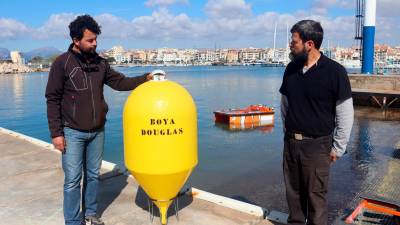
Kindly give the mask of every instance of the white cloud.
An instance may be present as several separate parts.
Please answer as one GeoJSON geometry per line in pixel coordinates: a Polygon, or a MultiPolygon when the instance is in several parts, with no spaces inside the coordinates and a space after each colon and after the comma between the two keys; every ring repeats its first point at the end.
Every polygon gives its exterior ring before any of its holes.
{"type": "MultiPolygon", "coordinates": [[[[127,20],[112,14],[101,14],[94,17],[102,27],[101,39],[107,39],[107,42],[118,42],[122,44],[141,43],[146,42],[155,47],[164,46],[179,47],[184,44],[191,46],[200,43],[197,47],[211,47],[216,42],[226,46],[271,46],[273,33],[275,23],[278,23],[278,32],[279,46],[286,44],[286,24],[290,27],[299,20],[308,19],[313,19],[321,22],[325,32],[325,41],[330,40],[332,46],[338,43],[342,46],[354,44],[354,27],[355,16],[330,16],[325,13],[315,13],[311,11],[299,11],[284,14],[271,11],[253,15],[251,5],[242,0],[209,0],[204,8],[207,17],[201,20],[191,17],[184,13],[174,14],[164,7],[157,8],[149,15],[136,17],[131,20],[127,20]]],[[[0,19],[0,39],[6,39],[25,38],[30,34],[33,39],[48,40],[64,38],[69,39],[68,25],[77,15],[67,13],[51,15],[48,20],[40,28],[30,28],[20,22],[9,19],[0,19]]],[[[399,16],[395,15],[391,17],[378,17],[376,38],[377,42],[384,42],[399,45],[400,24],[398,24],[399,16]]],[[[383,0],[378,6],[378,11],[387,10],[388,4],[395,1],[383,0]]],[[[327,0],[325,3],[318,1],[327,7],[332,7],[340,1],[334,0],[327,0]]]]}
{"type": "MultiPolygon", "coordinates": [[[[400,30],[400,26],[398,22],[400,19],[400,15],[398,12],[400,8],[400,1],[396,0],[377,0],[377,7],[376,30],[376,43],[386,43],[399,44],[400,30]]],[[[355,32],[355,24],[354,26],[355,17],[353,16],[330,18],[323,16],[320,19],[326,31],[326,36],[339,43],[342,40],[350,40],[354,38],[355,32]]],[[[328,9],[334,7],[338,7],[350,9],[353,8],[355,12],[355,1],[337,0],[314,0],[315,6],[313,9],[315,13],[319,10],[321,11],[318,15],[325,15],[328,9]],[[324,14],[324,9],[326,10],[324,14]]]]}
{"type": "MultiPolygon", "coordinates": [[[[344,0],[313,0],[312,8],[311,10],[315,13],[320,14],[324,14],[328,13],[329,9],[331,8],[338,7],[336,8],[354,9],[355,11],[356,5],[356,1],[344,0]]],[[[376,1],[377,7],[377,16],[380,17],[399,17],[400,1],[398,0],[378,0],[376,1]]]]}
{"type": "Polygon", "coordinates": [[[128,21],[110,14],[105,14],[94,17],[102,27],[102,32],[101,37],[107,39],[114,39],[112,38],[138,40],[142,39],[153,40],[169,40],[183,38],[188,38],[192,36],[192,32],[196,30],[195,25],[186,14],[172,15],[166,8],[160,8],[148,16],[142,16],[134,18],[132,21],[128,21]]]}
{"type": "Polygon", "coordinates": [[[356,6],[356,2],[355,1],[345,0],[314,0],[312,5],[319,8],[329,8],[334,7],[345,8],[350,9],[348,8],[353,8],[356,6]]]}
{"type": "Polygon", "coordinates": [[[22,23],[15,20],[14,19],[0,18],[0,41],[3,40],[7,40],[21,38],[25,36],[32,30],[22,23]]]}
{"type": "Polygon", "coordinates": [[[77,14],[67,13],[60,13],[62,14],[57,14],[51,15],[49,19],[45,22],[45,24],[37,29],[32,34],[34,38],[41,40],[45,40],[55,38],[69,38],[69,30],[68,26],[72,20],[73,21],[78,15],[77,14]]]}
{"type": "Polygon", "coordinates": [[[311,12],[315,14],[322,15],[323,15],[327,14],[330,8],[338,7],[339,8],[351,9],[355,8],[356,4],[356,2],[355,1],[345,0],[314,0],[312,5],[311,12]]]}
{"type": "Polygon", "coordinates": [[[400,8],[400,1],[398,0],[378,0],[377,3],[377,17],[395,17],[399,18],[400,16],[399,12],[400,8]]]}
{"type": "Polygon", "coordinates": [[[112,38],[129,39],[131,36],[132,24],[128,21],[122,19],[111,14],[102,14],[93,18],[98,22],[101,27],[101,31],[102,31],[100,35],[102,38],[112,38]]]}
{"type": "Polygon", "coordinates": [[[211,17],[218,18],[232,18],[230,19],[245,17],[250,17],[251,15],[251,5],[246,3],[244,0],[210,0],[206,3],[205,8],[205,13],[211,17]]]}
{"type": "Polygon", "coordinates": [[[171,15],[167,9],[160,9],[153,12],[151,16],[146,16],[138,17],[132,20],[133,36],[137,38],[147,38],[155,40],[167,40],[176,39],[189,38],[193,37],[194,33],[192,32],[196,32],[198,25],[194,22],[185,14],[171,15]]]}
{"type": "Polygon", "coordinates": [[[189,2],[186,0],[147,0],[145,3],[146,6],[148,7],[152,7],[157,6],[164,7],[179,3],[182,4],[186,4],[189,2]]]}

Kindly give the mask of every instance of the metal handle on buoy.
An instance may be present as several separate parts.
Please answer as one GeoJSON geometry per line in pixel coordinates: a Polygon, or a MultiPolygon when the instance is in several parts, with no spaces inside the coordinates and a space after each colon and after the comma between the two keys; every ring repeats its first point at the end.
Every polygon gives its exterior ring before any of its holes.
{"type": "Polygon", "coordinates": [[[166,73],[162,70],[153,70],[151,73],[151,75],[153,75],[152,81],[162,81],[166,80],[166,73]]]}

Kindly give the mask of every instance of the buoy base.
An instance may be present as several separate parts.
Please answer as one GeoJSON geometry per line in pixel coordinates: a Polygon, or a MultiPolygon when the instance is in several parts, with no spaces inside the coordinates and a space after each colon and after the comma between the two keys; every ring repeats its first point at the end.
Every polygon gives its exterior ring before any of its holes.
{"type": "Polygon", "coordinates": [[[159,208],[161,224],[164,225],[168,224],[167,223],[167,213],[169,206],[172,202],[171,200],[169,201],[154,201],[154,202],[157,206],[159,208]]]}

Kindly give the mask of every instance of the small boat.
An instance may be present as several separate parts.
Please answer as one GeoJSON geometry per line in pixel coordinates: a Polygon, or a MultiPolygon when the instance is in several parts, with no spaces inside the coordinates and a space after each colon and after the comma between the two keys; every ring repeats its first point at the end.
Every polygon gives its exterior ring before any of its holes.
{"type": "Polygon", "coordinates": [[[262,63],[261,66],[264,67],[285,67],[286,65],[282,62],[277,62],[273,61],[273,62],[262,63]]]}
{"type": "Polygon", "coordinates": [[[220,61],[215,61],[210,64],[213,66],[225,66],[225,63],[220,61]]]}
{"type": "Polygon", "coordinates": [[[241,109],[231,109],[214,111],[215,119],[215,123],[223,123],[228,124],[233,127],[250,127],[265,126],[269,126],[274,124],[274,108],[259,104],[257,105],[251,105],[245,108],[241,109]]]}
{"type": "Polygon", "coordinates": [[[269,125],[261,126],[252,124],[238,125],[234,125],[219,123],[215,123],[215,127],[216,127],[225,131],[232,132],[245,132],[260,131],[267,134],[272,132],[274,128],[274,125],[269,125]]]}

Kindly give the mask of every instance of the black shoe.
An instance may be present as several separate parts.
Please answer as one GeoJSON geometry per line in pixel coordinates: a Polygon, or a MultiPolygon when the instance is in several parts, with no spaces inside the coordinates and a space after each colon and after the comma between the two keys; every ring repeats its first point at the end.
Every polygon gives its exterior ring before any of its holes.
{"type": "Polygon", "coordinates": [[[95,216],[86,216],[84,220],[84,223],[82,224],[87,225],[105,225],[103,221],[99,218],[95,216]]]}

